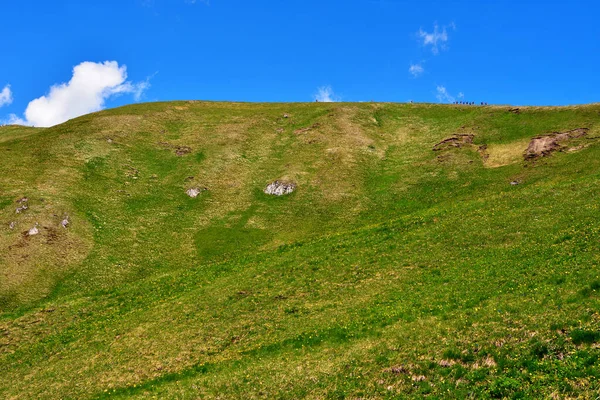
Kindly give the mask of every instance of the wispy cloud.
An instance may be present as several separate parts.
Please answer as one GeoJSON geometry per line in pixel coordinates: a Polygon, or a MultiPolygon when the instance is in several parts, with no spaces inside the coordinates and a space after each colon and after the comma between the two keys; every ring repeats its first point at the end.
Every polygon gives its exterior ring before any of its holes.
{"type": "Polygon", "coordinates": [[[125,65],[119,66],[116,61],[107,61],[102,63],[84,62],[74,67],[70,82],[53,85],[47,95],[37,98],[29,103],[24,114],[24,119],[13,114],[9,116],[8,122],[42,127],[52,126],[61,123],[78,116],[103,109],[107,99],[113,96],[123,94],[132,94],[137,102],[150,85],[148,80],[137,83],[127,81],[127,69],[125,65]]]}
{"type": "Polygon", "coordinates": [[[13,101],[12,91],[11,90],[10,85],[6,85],[0,92],[0,107],[2,107],[6,105],[10,105],[13,101]]]}
{"type": "Polygon", "coordinates": [[[451,23],[450,25],[440,28],[437,23],[434,26],[433,32],[429,32],[425,31],[421,28],[417,34],[418,37],[423,46],[427,47],[427,46],[431,47],[431,52],[435,55],[439,54],[440,49],[444,50],[447,48],[445,44],[449,41],[448,29],[454,30],[456,27],[454,23],[451,23]]]}
{"type": "Polygon", "coordinates": [[[409,68],[409,73],[413,75],[413,77],[417,78],[418,77],[424,73],[424,69],[422,65],[423,64],[417,63],[419,64],[411,64],[409,68]]]}
{"type": "Polygon", "coordinates": [[[336,96],[331,86],[324,86],[318,88],[317,92],[314,96],[314,100],[321,102],[335,102],[340,101],[340,97],[336,96]]]}
{"type": "Polygon", "coordinates": [[[148,77],[143,81],[135,83],[131,82],[126,82],[119,86],[114,93],[115,94],[124,93],[128,93],[132,94],[134,99],[136,102],[142,100],[146,91],[151,87],[150,81],[157,73],[157,72],[152,75],[148,77]]]}
{"type": "MultiPolygon", "coordinates": [[[[437,86],[436,91],[436,97],[440,103],[452,103],[456,101],[456,98],[448,92],[445,86],[437,86]]],[[[464,96],[462,92],[458,93],[458,98],[463,98],[464,96]]]]}
{"type": "Polygon", "coordinates": [[[17,116],[16,114],[12,113],[13,114],[9,114],[8,118],[4,120],[0,120],[0,125],[28,125],[27,121],[17,116]]]}

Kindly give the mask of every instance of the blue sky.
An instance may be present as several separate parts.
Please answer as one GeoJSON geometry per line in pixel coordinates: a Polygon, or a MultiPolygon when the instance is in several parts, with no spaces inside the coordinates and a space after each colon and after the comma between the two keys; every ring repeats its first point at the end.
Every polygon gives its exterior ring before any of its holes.
{"type": "Polygon", "coordinates": [[[48,125],[82,112],[139,101],[190,99],[252,101],[314,101],[320,87],[322,100],[447,102],[460,99],[499,104],[559,105],[597,102],[600,91],[600,5],[593,1],[513,1],[285,0],[278,1],[194,0],[29,0],[25,2],[13,0],[0,4],[3,56],[0,65],[0,119],[35,124],[48,125]],[[78,85],[69,85],[76,67],[84,62],[99,63],[115,61],[101,71],[92,71],[92,65],[79,69],[78,85]],[[120,70],[120,76],[87,89],[88,80],[103,81],[103,74],[120,70]],[[66,87],[51,96],[50,87],[65,83],[66,87]],[[33,100],[46,97],[29,108],[33,100]]]}

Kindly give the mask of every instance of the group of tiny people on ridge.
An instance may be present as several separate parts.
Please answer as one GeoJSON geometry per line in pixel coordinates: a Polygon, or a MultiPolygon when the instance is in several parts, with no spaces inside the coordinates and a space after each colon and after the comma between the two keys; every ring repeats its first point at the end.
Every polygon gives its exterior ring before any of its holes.
{"type": "MultiPolygon", "coordinates": [[[[476,105],[476,103],[474,102],[455,101],[454,101],[453,104],[458,105],[476,105]]],[[[481,102],[480,105],[482,106],[486,106],[489,104],[486,102],[481,102]]]]}

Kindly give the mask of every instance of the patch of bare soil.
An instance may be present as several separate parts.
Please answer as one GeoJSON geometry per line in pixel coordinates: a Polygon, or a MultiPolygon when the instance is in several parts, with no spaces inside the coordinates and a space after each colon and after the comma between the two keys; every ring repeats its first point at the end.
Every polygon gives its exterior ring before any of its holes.
{"type": "Polygon", "coordinates": [[[547,156],[556,151],[560,151],[564,148],[562,144],[560,144],[569,140],[586,136],[589,130],[588,128],[578,128],[576,129],[564,132],[556,132],[546,135],[536,137],[531,140],[524,154],[525,160],[529,160],[547,156]]]}
{"type": "Polygon", "coordinates": [[[483,161],[486,162],[489,158],[490,156],[487,150],[487,145],[483,144],[485,145],[480,145],[478,148],[478,152],[480,155],[483,161]]]}
{"type": "Polygon", "coordinates": [[[191,153],[192,149],[190,147],[186,146],[178,146],[175,148],[175,152],[177,156],[183,156],[183,155],[191,153]]]}
{"type": "Polygon", "coordinates": [[[319,127],[321,125],[318,123],[316,123],[308,127],[295,130],[294,133],[296,134],[300,134],[305,133],[313,129],[315,129],[319,127]]]}
{"type": "Polygon", "coordinates": [[[59,240],[59,236],[58,232],[55,228],[51,227],[42,227],[46,230],[46,234],[45,236],[47,245],[48,244],[52,244],[58,241],[59,240]]]}
{"type": "Polygon", "coordinates": [[[473,144],[474,136],[473,134],[454,134],[454,135],[434,145],[432,150],[437,151],[444,150],[450,148],[460,148],[465,145],[469,145],[473,144]]]}
{"type": "Polygon", "coordinates": [[[509,108],[508,111],[510,113],[516,114],[520,114],[521,112],[522,111],[518,108],[509,108]]]}
{"type": "Polygon", "coordinates": [[[188,146],[184,146],[174,145],[167,142],[159,142],[158,144],[163,147],[165,148],[172,149],[174,150],[176,155],[179,156],[183,156],[192,152],[192,149],[188,146]]]}

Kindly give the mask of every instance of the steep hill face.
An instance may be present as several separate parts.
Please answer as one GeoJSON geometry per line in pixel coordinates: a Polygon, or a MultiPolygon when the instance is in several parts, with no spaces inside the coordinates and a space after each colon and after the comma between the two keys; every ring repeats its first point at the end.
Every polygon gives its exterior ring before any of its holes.
{"type": "Polygon", "coordinates": [[[360,103],[266,104],[175,102],[132,105],[85,116],[52,128],[0,127],[0,373],[7,378],[0,385],[2,398],[86,398],[107,397],[254,398],[441,396],[447,397],[584,396],[598,390],[599,267],[600,105],[562,108],[519,108],[360,103]]]}

